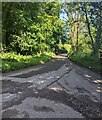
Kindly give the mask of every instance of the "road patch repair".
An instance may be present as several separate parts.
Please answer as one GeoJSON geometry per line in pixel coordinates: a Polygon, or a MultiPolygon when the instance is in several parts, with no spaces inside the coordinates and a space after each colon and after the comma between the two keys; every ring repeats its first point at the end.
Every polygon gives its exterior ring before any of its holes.
{"type": "Polygon", "coordinates": [[[100,75],[85,68],[79,66],[73,63],[66,58],[60,58],[58,57],[46,63],[41,65],[33,66],[33,67],[5,74],[3,74],[2,81],[2,118],[101,118],[101,107],[100,107],[102,103],[100,98],[101,98],[102,91],[101,86],[101,77],[100,75]]]}

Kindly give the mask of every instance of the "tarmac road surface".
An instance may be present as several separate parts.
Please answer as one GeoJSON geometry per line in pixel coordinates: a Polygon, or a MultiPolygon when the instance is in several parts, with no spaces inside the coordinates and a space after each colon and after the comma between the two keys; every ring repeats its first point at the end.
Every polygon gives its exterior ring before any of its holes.
{"type": "Polygon", "coordinates": [[[2,95],[0,93],[0,97],[2,96],[2,111],[1,109],[2,114],[2,118],[101,118],[102,116],[101,111],[102,100],[101,102],[102,88],[102,76],[94,72],[93,72],[89,69],[84,68],[75,64],[70,61],[65,57],[63,57],[57,56],[56,58],[44,64],[34,66],[20,70],[8,73],[3,74],[2,81],[2,95]]]}

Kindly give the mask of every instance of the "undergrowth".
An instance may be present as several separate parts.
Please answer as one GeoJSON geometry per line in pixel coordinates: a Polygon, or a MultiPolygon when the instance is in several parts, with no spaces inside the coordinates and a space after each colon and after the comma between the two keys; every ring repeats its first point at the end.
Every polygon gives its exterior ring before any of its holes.
{"type": "Polygon", "coordinates": [[[100,64],[100,60],[98,56],[99,55],[86,55],[82,54],[84,55],[80,54],[73,54],[75,55],[71,55],[69,58],[76,63],[77,63],[85,67],[87,67],[94,70],[98,72],[102,72],[102,65],[100,64]]]}
{"type": "Polygon", "coordinates": [[[4,52],[0,54],[0,56],[2,60],[2,67],[1,65],[2,69],[2,72],[7,72],[23,68],[34,65],[41,64],[42,64],[48,61],[53,57],[54,57],[54,54],[52,53],[46,53],[46,52],[42,54],[38,54],[34,55],[30,56],[32,55],[29,55],[25,56],[27,55],[22,55],[14,53],[4,53],[4,52]]]}

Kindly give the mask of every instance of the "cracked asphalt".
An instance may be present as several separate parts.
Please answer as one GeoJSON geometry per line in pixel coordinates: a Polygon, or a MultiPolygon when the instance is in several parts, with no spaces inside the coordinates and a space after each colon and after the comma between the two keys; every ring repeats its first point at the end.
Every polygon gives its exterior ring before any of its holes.
{"type": "Polygon", "coordinates": [[[102,117],[102,112],[101,108],[102,103],[101,99],[102,93],[102,76],[90,70],[91,69],[84,68],[73,63],[66,58],[62,57],[58,57],[44,64],[34,66],[20,70],[8,73],[3,74],[2,79],[2,94],[0,94],[0,97],[2,97],[2,118],[96,118],[98,119],[102,117]]]}

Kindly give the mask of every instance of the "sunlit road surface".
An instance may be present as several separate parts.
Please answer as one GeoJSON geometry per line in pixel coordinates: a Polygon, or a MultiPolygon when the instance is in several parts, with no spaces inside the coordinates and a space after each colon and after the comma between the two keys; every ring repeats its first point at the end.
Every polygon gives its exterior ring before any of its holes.
{"type": "Polygon", "coordinates": [[[100,75],[85,68],[83,68],[69,61],[66,57],[62,56],[56,56],[56,58],[44,64],[31,67],[20,70],[13,72],[3,74],[2,81],[2,117],[5,118],[100,118],[101,116],[101,98],[102,90],[101,85],[102,87],[101,77],[100,75]]]}

